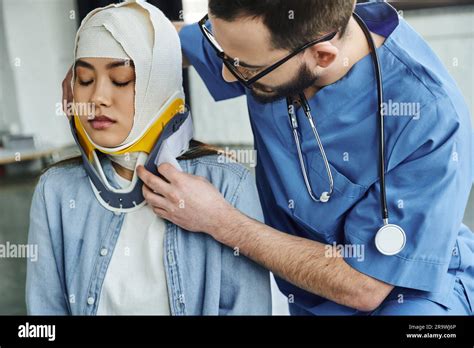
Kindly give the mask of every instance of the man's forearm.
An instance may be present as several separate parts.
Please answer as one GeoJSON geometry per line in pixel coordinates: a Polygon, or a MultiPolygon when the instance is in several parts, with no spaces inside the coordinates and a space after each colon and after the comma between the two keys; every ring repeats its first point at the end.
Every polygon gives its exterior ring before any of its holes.
{"type": "MultiPolygon", "coordinates": [[[[327,245],[281,232],[248,217],[236,210],[232,210],[219,228],[211,233],[218,241],[232,248],[238,248],[239,252],[265,267],[280,277],[307,291],[324,297],[340,304],[365,311],[374,310],[388,294],[393,287],[361,273],[348,265],[342,257],[327,257],[327,245]]],[[[335,249],[330,254],[338,255],[335,249]]]]}
{"type": "Polygon", "coordinates": [[[148,171],[142,166],[137,166],[137,172],[143,183],[143,195],[157,215],[191,232],[205,232],[224,244],[233,248],[237,247],[241,253],[283,278],[299,287],[344,305],[366,311],[374,309],[383,301],[394,287],[357,271],[351,267],[340,257],[328,257],[325,244],[294,236],[276,230],[248,217],[232,206],[210,182],[203,177],[181,172],[167,162],[158,166],[158,172],[165,180],[148,171]]]}

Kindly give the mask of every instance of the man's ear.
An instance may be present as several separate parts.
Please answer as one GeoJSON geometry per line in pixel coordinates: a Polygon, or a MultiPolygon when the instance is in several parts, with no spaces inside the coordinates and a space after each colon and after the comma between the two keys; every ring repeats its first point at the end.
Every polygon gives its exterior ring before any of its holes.
{"type": "Polygon", "coordinates": [[[328,42],[323,42],[308,48],[307,52],[312,55],[312,58],[319,67],[326,68],[334,62],[337,56],[338,52],[338,48],[328,42]]]}

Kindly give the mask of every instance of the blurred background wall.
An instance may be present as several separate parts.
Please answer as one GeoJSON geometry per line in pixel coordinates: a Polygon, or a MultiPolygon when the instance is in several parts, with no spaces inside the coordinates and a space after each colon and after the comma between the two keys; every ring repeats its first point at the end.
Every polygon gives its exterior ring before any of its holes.
{"type": "MultiPolygon", "coordinates": [[[[76,152],[66,120],[61,111],[61,83],[71,63],[75,32],[81,17],[93,8],[105,5],[110,1],[82,0],[0,0],[0,136],[17,135],[23,143],[22,157],[20,161],[15,159],[16,152],[10,149],[7,142],[0,144],[0,244],[10,243],[21,244],[26,243],[30,202],[40,169],[46,165],[76,152]],[[34,142],[30,144],[28,136],[33,136],[34,142]]],[[[426,39],[442,60],[459,85],[474,116],[474,1],[399,1],[394,3],[404,18],[426,39]]],[[[241,148],[252,148],[253,142],[245,100],[241,98],[215,103],[194,69],[190,67],[186,91],[190,102],[194,120],[197,139],[217,145],[241,148]]],[[[0,259],[0,314],[25,314],[24,294],[25,259],[0,259]]],[[[183,18],[187,22],[197,21],[206,12],[207,0],[165,0],[152,2],[173,19],[183,18]]],[[[286,314],[286,301],[275,288],[275,314],[286,314]]],[[[464,222],[474,229],[474,199],[471,195],[464,222]]]]}

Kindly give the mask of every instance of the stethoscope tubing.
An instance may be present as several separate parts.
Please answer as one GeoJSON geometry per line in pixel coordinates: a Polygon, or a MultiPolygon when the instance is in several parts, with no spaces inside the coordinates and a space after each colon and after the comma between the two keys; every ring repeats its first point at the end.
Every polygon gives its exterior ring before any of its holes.
{"type": "Polygon", "coordinates": [[[374,67],[377,86],[378,112],[379,120],[379,169],[380,189],[381,213],[384,224],[388,224],[389,215],[388,211],[386,195],[385,172],[385,133],[383,109],[383,88],[381,67],[376,48],[369,29],[363,20],[358,14],[354,13],[354,17],[363,31],[367,39],[371,52],[372,59],[374,67]]]}
{"type": "MultiPolygon", "coordinates": [[[[381,214],[384,225],[388,224],[389,217],[386,196],[385,173],[385,139],[383,105],[383,89],[381,68],[376,48],[369,29],[360,16],[355,13],[352,14],[358,23],[366,36],[369,46],[374,68],[377,85],[377,93],[379,129],[379,168],[378,168],[380,183],[380,194],[381,214]]],[[[299,126],[296,114],[295,107],[297,103],[293,97],[288,97],[287,101],[289,118],[296,146],[303,178],[308,192],[312,200],[317,202],[326,201],[316,197],[310,183],[301,147],[299,132],[299,126]]],[[[310,107],[304,94],[300,92],[298,100],[310,125],[323,159],[329,182],[329,191],[325,193],[329,199],[334,189],[334,182],[330,166],[321,140],[311,113],[310,107]]]]}
{"type": "MultiPolygon", "coordinates": [[[[379,131],[379,159],[378,168],[380,184],[380,205],[383,224],[376,233],[375,238],[375,246],[381,253],[387,256],[397,255],[405,246],[406,242],[406,235],[404,231],[399,225],[389,224],[389,217],[386,194],[385,169],[385,138],[383,104],[383,84],[381,67],[375,44],[370,31],[366,24],[358,14],[353,13],[354,18],[358,23],[365,35],[370,49],[370,54],[372,59],[377,86],[377,111],[379,131]]],[[[310,107],[305,97],[304,93],[300,93],[298,102],[303,109],[306,117],[311,127],[325,165],[330,187],[329,192],[322,192],[319,198],[315,196],[310,183],[301,147],[298,122],[295,109],[297,103],[293,97],[288,97],[287,100],[289,119],[297,149],[301,169],[307,190],[312,200],[316,202],[327,202],[333,193],[334,183],[330,165],[321,140],[311,113],[310,107]]]]}

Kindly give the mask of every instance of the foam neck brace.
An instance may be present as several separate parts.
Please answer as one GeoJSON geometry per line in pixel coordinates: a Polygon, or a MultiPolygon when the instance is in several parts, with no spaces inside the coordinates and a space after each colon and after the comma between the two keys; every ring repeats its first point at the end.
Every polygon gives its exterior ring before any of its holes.
{"type": "MultiPolygon", "coordinates": [[[[143,196],[142,191],[143,182],[138,177],[135,170],[130,186],[123,188],[116,189],[109,183],[100,163],[100,161],[95,150],[90,151],[83,148],[80,138],[80,131],[76,126],[75,118],[70,121],[70,125],[73,136],[80,149],[84,167],[89,177],[93,191],[100,204],[108,210],[119,212],[129,212],[138,209],[146,203],[143,196]]],[[[181,169],[176,158],[188,150],[190,141],[193,135],[193,128],[192,119],[188,110],[174,115],[166,125],[164,125],[162,130],[159,134],[148,155],[144,152],[140,152],[137,161],[137,165],[143,164],[146,169],[155,175],[159,175],[157,170],[157,166],[164,162],[169,162],[179,170],[181,169]]]]}

